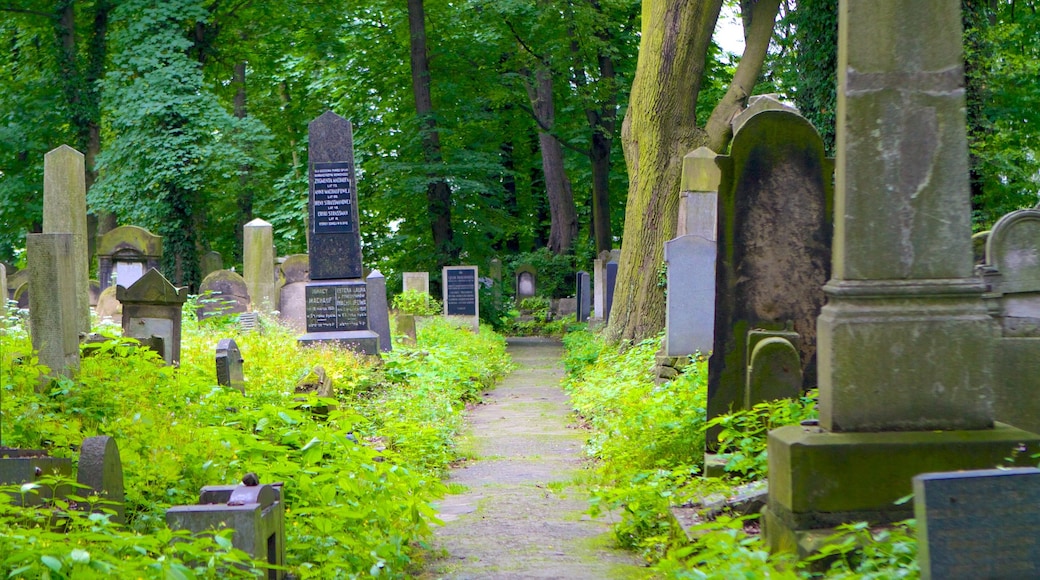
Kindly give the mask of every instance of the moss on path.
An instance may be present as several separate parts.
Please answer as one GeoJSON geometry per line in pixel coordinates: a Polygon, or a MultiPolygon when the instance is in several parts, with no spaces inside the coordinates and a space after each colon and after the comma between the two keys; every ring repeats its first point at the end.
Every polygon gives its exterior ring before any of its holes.
{"type": "Polygon", "coordinates": [[[452,472],[448,483],[464,492],[446,497],[438,507],[445,526],[437,529],[433,555],[421,578],[490,578],[503,579],[540,578],[597,579],[645,577],[645,570],[635,555],[611,547],[610,521],[593,520],[583,513],[587,506],[587,489],[580,483],[583,478],[582,446],[585,434],[574,426],[567,396],[560,390],[562,345],[546,339],[510,339],[508,351],[519,367],[468,414],[471,432],[464,444],[474,457],[452,472]]]}

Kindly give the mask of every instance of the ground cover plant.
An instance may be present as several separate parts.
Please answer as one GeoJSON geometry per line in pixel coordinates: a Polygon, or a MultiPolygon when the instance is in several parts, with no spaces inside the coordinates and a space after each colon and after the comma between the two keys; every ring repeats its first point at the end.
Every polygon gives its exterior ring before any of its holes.
{"type": "Polygon", "coordinates": [[[887,529],[872,529],[861,523],[843,526],[818,558],[808,562],[797,562],[787,556],[769,554],[758,533],[757,515],[740,517],[723,515],[695,526],[696,541],[689,541],[668,509],[714,493],[728,494],[736,485],[767,478],[766,435],[770,429],[814,417],[815,393],[796,400],[774,401],[710,420],[720,427],[720,454],[726,462],[725,478],[701,478],[705,438],[707,362],[703,359],[691,360],[680,377],[657,385],[653,371],[660,336],[620,349],[597,334],[582,330],[564,336],[566,385],[576,412],[590,430],[586,449],[596,465],[590,511],[617,510],[621,516],[613,531],[619,545],[640,552],[658,576],[670,578],[917,578],[914,522],[909,521],[887,529]]]}
{"type": "MultiPolygon", "coordinates": [[[[294,332],[267,322],[260,332],[238,334],[235,326],[219,317],[206,323],[184,322],[181,368],[164,367],[156,354],[117,337],[92,348],[75,380],[61,379],[36,389],[39,368],[21,322],[8,323],[0,336],[0,384],[3,446],[43,449],[55,456],[76,457],[78,445],[86,437],[104,433],[117,439],[125,474],[127,525],[118,527],[99,514],[81,514],[52,502],[33,512],[7,506],[8,494],[0,494],[0,573],[7,577],[221,577],[239,569],[227,565],[247,559],[223,535],[172,543],[163,515],[168,506],[195,503],[202,485],[237,483],[247,471],[256,473],[262,483],[285,481],[287,565],[298,578],[403,577],[409,574],[435,519],[430,503],[445,491],[439,479],[456,455],[453,442],[465,405],[510,368],[503,339],[488,331],[475,335],[433,318],[421,327],[416,347],[398,345],[380,366],[342,351],[322,348],[297,349],[294,332]],[[245,360],[246,394],[215,384],[214,347],[220,338],[235,337],[245,360]],[[294,387],[316,366],[322,366],[336,387],[331,397],[295,394],[294,387]],[[69,520],[58,529],[50,523],[56,513],[69,520]]],[[[17,487],[12,493],[34,493],[17,487]]]]}

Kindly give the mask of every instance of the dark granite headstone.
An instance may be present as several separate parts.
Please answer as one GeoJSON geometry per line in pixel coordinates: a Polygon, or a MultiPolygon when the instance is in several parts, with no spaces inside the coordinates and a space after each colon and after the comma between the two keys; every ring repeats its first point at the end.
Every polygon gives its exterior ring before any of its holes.
{"type": "Polygon", "coordinates": [[[367,286],[363,280],[345,280],[314,282],[307,284],[305,292],[306,327],[307,333],[299,339],[301,343],[324,342],[333,342],[349,348],[355,349],[366,354],[379,354],[379,335],[369,329],[367,286]]]}
{"type": "Polygon", "coordinates": [[[309,216],[310,238],[309,242],[310,278],[314,280],[361,278],[363,273],[351,123],[329,110],[310,123],[309,128],[310,195],[309,200],[309,216]]]}
{"type": "Polygon", "coordinates": [[[112,522],[123,523],[125,519],[125,509],[124,476],[117,444],[113,438],[108,436],[96,436],[85,439],[81,446],[77,474],[77,482],[90,488],[91,492],[79,491],[78,496],[87,493],[98,496],[106,502],[98,506],[101,512],[107,509],[115,510],[115,515],[111,517],[112,522]]]}
{"type": "Polygon", "coordinates": [[[477,266],[454,266],[442,268],[442,292],[445,315],[451,317],[465,317],[474,332],[479,332],[479,307],[478,270],[477,266]]]}
{"type": "Polygon", "coordinates": [[[577,322],[587,322],[589,318],[591,309],[591,285],[589,273],[584,271],[578,271],[576,278],[577,322]]]}
{"type": "Polygon", "coordinates": [[[233,339],[222,339],[217,344],[215,356],[217,384],[230,387],[244,393],[244,386],[243,359],[239,349],[233,339]]]}
{"type": "Polygon", "coordinates": [[[922,579],[962,580],[988,578],[1040,578],[1040,552],[1037,548],[1037,539],[1040,535],[1040,469],[1020,468],[921,474],[913,478],[914,514],[917,522],[918,558],[922,579]]]}
{"type": "Polygon", "coordinates": [[[610,319],[610,313],[612,308],[618,269],[618,263],[614,259],[605,264],[604,271],[605,282],[604,295],[604,317],[608,323],[610,319]]]}

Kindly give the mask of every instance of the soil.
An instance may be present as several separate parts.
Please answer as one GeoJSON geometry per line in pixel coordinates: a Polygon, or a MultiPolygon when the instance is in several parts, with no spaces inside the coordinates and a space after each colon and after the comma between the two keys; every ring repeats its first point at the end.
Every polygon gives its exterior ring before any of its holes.
{"type": "Polygon", "coordinates": [[[637,555],[612,547],[611,517],[594,519],[586,515],[588,491],[583,482],[589,478],[582,448],[586,433],[577,426],[565,393],[560,388],[562,347],[559,342],[540,338],[510,338],[507,349],[518,368],[469,412],[470,433],[463,442],[463,450],[473,458],[453,469],[448,486],[461,493],[447,496],[439,505],[439,515],[446,525],[437,529],[427,567],[420,578],[577,579],[643,578],[647,573],[637,555]]]}

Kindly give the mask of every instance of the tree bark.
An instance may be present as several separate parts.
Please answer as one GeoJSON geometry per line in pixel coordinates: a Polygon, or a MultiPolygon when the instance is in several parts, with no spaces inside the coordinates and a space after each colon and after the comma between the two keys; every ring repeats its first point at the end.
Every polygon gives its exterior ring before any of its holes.
{"type": "Polygon", "coordinates": [[[663,261],[663,243],[675,236],[682,157],[697,146],[707,145],[717,152],[725,149],[731,134],[728,123],[744,104],[760,72],[780,0],[758,0],[753,6],[746,49],[726,95],[713,111],[704,129],[696,127],[695,110],[709,45],[723,0],[644,0],[642,6],[642,36],[629,107],[622,128],[622,139],[630,178],[624,235],[624,243],[607,334],[612,340],[639,340],[653,336],[664,326],[664,290],[658,285],[656,273],[663,261]]]}
{"type": "Polygon", "coordinates": [[[431,231],[439,268],[452,262],[458,257],[458,251],[454,242],[451,221],[451,191],[448,183],[434,168],[442,163],[440,140],[432,103],[424,7],[423,0],[408,0],[408,16],[410,32],[410,59],[413,90],[420,127],[424,160],[428,168],[426,194],[431,231]]]}
{"type": "Polygon", "coordinates": [[[550,211],[550,236],[548,242],[548,249],[557,255],[567,253],[571,248],[578,231],[577,215],[571,185],[564,169],[563,148],[557,137],[552,133],[555,123],[555,114],[551,72],[542,65],[532,75],[528,74],[526,85],[528,96],[539,127],[538,133],[543,172],[550,211]]]}

